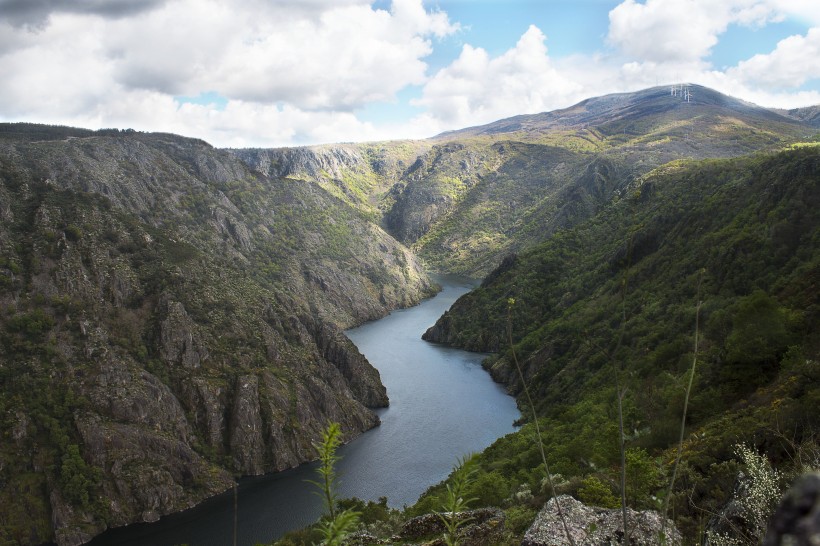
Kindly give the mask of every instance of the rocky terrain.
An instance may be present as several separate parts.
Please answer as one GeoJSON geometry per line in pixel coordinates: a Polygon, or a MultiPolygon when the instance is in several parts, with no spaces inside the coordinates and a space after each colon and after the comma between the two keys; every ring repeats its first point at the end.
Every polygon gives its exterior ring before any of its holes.
{"type": "Polygon", "coordinates": [[[815,135],[813,110],[771,111],[699,86],[689,85],[690,100],[666,87],[589,99],[567,109],[506,119],[490,124],[446,133],[425,141],[332,145],[308,148],[264,150],[231,150],[255,169],[318,182],[364,211],[397,239],[412,248],[432,270],[461,273],[480,278],[494,269],[505,257],[546,239],[552,234],[593,216],[647,172],[670,161],[736,157],[760,150],[772,150],[815,135]]]}
{"type": "MultiPolygon", "coordinates": [[[[105,529],[181,510],[229,487],[237,476],[285,469],[315,457],[313,443],[330,420],[341,423],[346,440],[379,423],[371,409],[389,403],[378,374],[341,331],[419,301],[437,290],[424,269],[485,277],[482,287],[463,299],[426,334],[430,340],[498,354],[486,363],[496,378],[521,393],[508,341],[511,336],[541,417],[550,424],[549,447],[574,496],[595,489],[597,502],[611,502],[613,476],[612,377],[625,377],[631,459],[645,478],[629,499],[636,509],[650,506],[666,467],[648,460],[665,460],[677,427],[697,294],[703,296],[704,366],[697,379],[686,491],[676,492],[677,525],[690,538],[702,523],[685,502],[691,491],[713,512],[727,501],[708,488],[729,480],[728,440],[749,436],[782,461],[795,454],[778,444],[772,427],[787,427],[796,446],[814,436],[810,411],[817,399],[817,200],[817,108],[774,112],[692,85],[689,102],[663,88],[590,99],[566,110],[513,118],[420,141],[333,145],[279,150],[217,150],[204,142],[172,135],[21,124],[0,124],[0,504],[0,543],[79,545],[105,529]]],[[[527,426],[483,453],[474,496],[487,506],[508,501],[517,529],[544,494],[527,426]]],[[[437,507],[434,488],[417,509],[437,507]]]]}
{"type": "Polygon", "coordinates": [[[578,546],[608,546],[614,544],[632,544],[636,546],[653,546],[658,544],[681,545],[681,537],[671,520],[662,521],[662,517],[656,512],[627,510],[627,520],[630,531],[628,541],[624,538],[622,514],[620,509],[606,509],[586,506],[569,496],[563,495],[550,500],[539,513],[534,523],[527,531],[520,546],[561,546],[568,543],[566,536],[567,531],[578,546]],[[562,508],[559,515],[557,503],[562,508]]]}
{"type": "Polygon", "coordinates": [[[315,184],[261,176],[230,155],[201,142],[168,135],[74,133],[66,135],[36,127],[7,125],[0,128],[0,289],[3,448],[1,452],[0,535],[11,542],[80,544],[107,527],[148,520],[188,507],[232,485],[233,477],[289,468],[314,457],[313,442],[331,419],[342,424],[347,440],[379,423],[370,409],[389,403],[379,375],[340,331],[431,295],[435,289],[409,250],[315,184]]]}

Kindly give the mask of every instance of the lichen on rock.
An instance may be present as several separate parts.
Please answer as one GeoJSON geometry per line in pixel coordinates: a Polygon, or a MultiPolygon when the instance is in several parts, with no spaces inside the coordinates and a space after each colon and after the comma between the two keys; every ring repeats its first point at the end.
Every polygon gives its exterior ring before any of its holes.
{"type": "MultiPolygon", "coordinates": [[[[559,505],[566,523],[566,528],[577,546],[608,546],[624,543],[624,535],[621,509],[607,509],[587,506],[566,494],[548,501],[539,513],[531,527],[526,531],[521,546],[564,546],[569,543],[563,522],[559,514],[559,505]]],[[[661,532],[667,545],[681,545],[681,536],[671,519],[667,520],[664,526],[660,513],[651,510],[637,511],[627,508],[627,518],[629,529],[629,544],[636,546],[655,546],[661,542],[661,532]]]]}

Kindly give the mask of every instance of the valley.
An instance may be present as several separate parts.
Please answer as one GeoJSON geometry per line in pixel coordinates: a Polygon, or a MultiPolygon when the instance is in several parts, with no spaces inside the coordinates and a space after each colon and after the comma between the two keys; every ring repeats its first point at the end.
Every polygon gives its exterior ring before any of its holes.
{"type": "MultiPolygon", "coordinates": [[[[0,449],[0,538],[12,544],[81,544],[106,529],[186,509],[232,486],[234,478],[291,468],[314,457],[313,444],[328,421],[340,422],[347,440],[379,424],[375,410],[390,403],[379,373],[341,332],[421,302],[439,289],[428,273],[455,273],[485,279],[475,291],[457,301],[424,336],[431,342],[494,354],[483,365],[522,402],[523,387],[512,364],[511,337],[548,438],[544,442],[565,490],[581,500],[593,481],[614,495],[618,462],[614,399],[624,396],[631,460],[637,474],[629,499],[634,508],[657,508],[676,438],[695,332],[702,338],[691,413],[687,416],[686,475],[672,495],[676,524],[689,539],[699,537],[734,489],[733,444],[749,442],[788,472],[797,453],[817,453],[815,411],[820,403],[817,281],[820,274],[820,130],[811,109],[783,112],[759,107],[693,85],[689,102],[666,87],[589,99],[569,109],[512,118],[427,139],[278,149],[216,149],[204,142],[167,134],[10,124],[0,124],[0,300],[3,445],[0,449]],[[617,395],[612,377],[624,382],[626,395],[617,395]]],[[[521,407],[526,426],[482,452],[473,496],[479,506],[505,506],[513,538],[547,498],[531,435],[532,412],[521,407]]],[[[443,485],[429,490],[408,514],[425,514],[441,506],[443,485]]]]}

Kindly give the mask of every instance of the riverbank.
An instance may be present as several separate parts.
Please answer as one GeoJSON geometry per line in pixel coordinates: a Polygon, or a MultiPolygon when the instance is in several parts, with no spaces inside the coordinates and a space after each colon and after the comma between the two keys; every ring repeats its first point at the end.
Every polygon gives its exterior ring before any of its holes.
{"type": "MultiPolygon", "coordinates": [[[[514,430],[513,423],[519,416],[514,400],[480,368],[484,355],[444,347],[422,341],[420,336],[459,297],[475,287],[475,281],[457,277],[438,277],[442,289],[439,294],[412,308],[395,311],[386,317],[345,333],[379,371],[390,396],[390,407],[376,410],[383,424],[341,448],[339,496],[375,500],[386,495],[392,508],[411,504],[428,488],[446,477],[459,455],[484,449],[499,437],[514,430]]],[[[315,521],[322,512],[321,501],[306,480],[315,479],[315,464],[307,464],[285,472],[245,479],[240,482],[237,499],[238,545],[250,545],[268,541],[315,521]]],[[[162,518],[158,523],[134,525],[109,531],[91,542],[91,546],[169,546],[185,543],[195,546],[220,546],[233,543],[234,493],[229,491],[191,510],[162,518]]]]}

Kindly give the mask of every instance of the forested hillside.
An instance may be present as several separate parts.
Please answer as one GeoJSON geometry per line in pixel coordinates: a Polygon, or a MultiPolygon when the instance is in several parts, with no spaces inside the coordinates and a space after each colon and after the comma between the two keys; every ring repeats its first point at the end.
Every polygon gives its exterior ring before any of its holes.
{"type": "MultiPolygon", "coordinates": [[[[533,248],[505,260],[474,292],[462,298],[424,335],[427,339],[473,350],[498,353],[484,364],[495,377],[521,396],[522,387],[508,340],[509,335],[545,432],[548,457],[565,490],[592,504],[616,500],[619,467],[617,393],[622,393],[629,456],[627,498],[634,508],[657,507],[670,473],[697,334],[697,361],[687,423],[683,477],[677,484],[672,505],[676,522],[693,543],[731,497],[735,487],[734,444],[747,443],[789,473],[819,454],[817,413],[820,399],[820,146],[809,146],[729,160],[677,161],[640,177],[599,214],[533,248]]],[[[543,472],[530,425],[501,441],[481,455],[483,472],[476,493],[487,503],[498,503],[521,488],[543,494],[543,472]]],[[[420,511],[435,505],[435,494],[421,504],[420,511]]]]}
{"type": "Polygon", "coordinates": [[[592,98],[564,110],[511,118],[482,126],[446,133],[430,140],[338,145],[297,149],[232,150],[256,170],[318,182],[353,205],[366,211],[397,239],[411,247],[431,269],[443,272],[457,272],[480,278],[491,272],[509,253],[515,253],[596,214],[613,199],[618,198],[630,184],[653,169],[674,160],[734,157],[765,149],[773,150],[813,136],[817,130],[807,123],[808,109],[785,115],[744,102],[700,86],[688,86],[689,98],[671,94],[667,86],[636,92],[592,98]]]}

